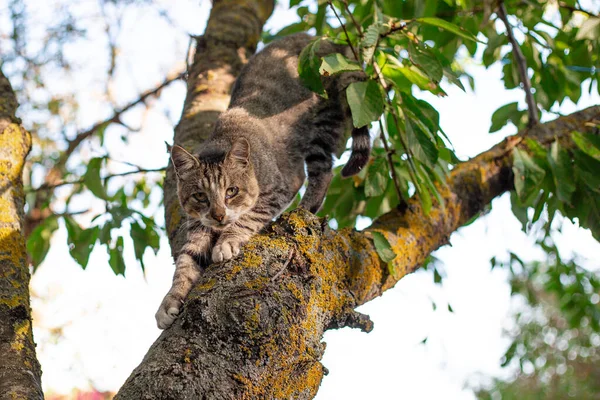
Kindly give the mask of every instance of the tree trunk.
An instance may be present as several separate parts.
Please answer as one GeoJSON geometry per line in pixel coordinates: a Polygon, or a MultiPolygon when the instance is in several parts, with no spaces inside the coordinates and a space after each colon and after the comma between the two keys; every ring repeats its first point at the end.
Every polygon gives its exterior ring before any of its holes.
{"type": "MultiPolygon", "coordinates": [[[[336,232],[329,229],[326,222],[301,209],[283,216],[263,233],[252,238],[239,257],[224,264],[210,266],[188,297],[182,313],[172,327],[163,332],[117,394],[117,399],[309,399],[314,397],[326,370],[320,362],[325,346],[321,341],[324,330],[348,326],[370,331],[373,325],[368,317],[355,312],[354,308],[378,296],[407,274],[417,269],[431,252],[448,242],[449,235],[471,218],[478,215],[491,200],[513,187],[510,150],[516,146],[524,146],[519,135],[509,138],[477,157],[456,167],[450,175],[447,187],[440,188],[446,206],[435,203],[429,215],[424,215],[418,199],[412,198],[402,210],[394,210],[380,218],[364,233],[348,229],[336,232]],[[379,232],[386,236],[397,256],[390,266],[380,261],[371,239],[371,232],[379,232]]],[[[181,120],[175,131],[175,142],[192,150],[208,136],[219,112],[226,108],[230,86],[244,61],[254,49],[264,22],[272,10],[273,2],[222,0],[215,2],[206,33],[198,42],[195,59],[188,79],[188,92],[181,120]]],[[[529,130],[527,135],[547,143],[557,137],[566,144],[572,130],[589,131],[588,121],[600,118],[600,106],[588,109],[529,130]]],[[[183,217],[176,197],[174,171],[169,167],[165,184],[165,209],[168,233],[174,256],[185,239],[185,232],[179,229],[183,217]]]]}
{"type": "Polygon", "coordinates": [[[15,116],[17,100],[9,82],[0,70],[0,361],[0,399],[44,399],[41,387],[41,369],[36,357],[32,331],[32,324],[29,299],[29,286],[30,276],[23,233],[24,199],[22,176],[25,159],[31,147],[31,138],[29,133],[20,126],[20,122],[15,116]]]}

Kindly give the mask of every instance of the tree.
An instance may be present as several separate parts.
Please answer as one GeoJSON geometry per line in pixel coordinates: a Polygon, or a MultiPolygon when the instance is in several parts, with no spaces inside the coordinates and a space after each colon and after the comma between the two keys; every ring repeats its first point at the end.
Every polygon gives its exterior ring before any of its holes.
{"type": "MultiPolygon", "coordinates": [[[[342,2],[298,7],[302,21],[285,28],[279,35],[315,28],[317,34],[351,45],[361,64],[338,56],[320,60],[307,48],[301,57],[300,76],[311,89],[321,93],[320,76],[350,69],[363,69],[372,79],[348,90],[355,125],[381,122],[370,167],[355,180],[334,179],[322,214],[330,214],[340,228],[354,225],[358,214],[377,219],[366,232],[329,229],[327,221],[300,210],[286,215],[247,245],[241,258],[208,270],[189,297],[179,321],[160,337],[119,393],[118,398],[230,398],[232,394],[240,398],[312,398],[325,371],[319,360],[324,350],[320,340],[325,329],[348,326],[371,330],[370,319],[352,310],[393,286],[402,277],[427,263],[430,252],[447,243],[452,232],[482,213],[493,198],[515,189],[513,210],[526,223],[538,221],[546,209],[549,236],[552,217],[560,212],[598,236],[598,148],[597,125],[600,109],[595,106],[541,125],[537,109],[548,110],[566,98],[579,99],[583,82],[598,82],[598,17],[569,2],[559,5],[561,24],[550,33],[541,27],[555,24],[544,17],[545,1],[523,5],[518,2],[471,4],[439,2],[342,2]],[[458,163],[443,134],[436,109],[414,96],[416,88],[444,96],[440,80],[462,86],[460,77],[469,78],[456,61],[462,47],[475,57],[481,47],[486,66],[503,59],[506,88],[525,87],[526,110],[513,103],[499,109],[492,118],[492,131],[511,121],[521,131],[468,162],[458,163]],[[521,38],[515,35],[512,21],[516,21],[521,38]]],[[[126,126],[120,116],[173,81],[168,79],[106,119],[71,137],[65,151],[58,151],[28,210],[29,253],[35,266],[43,259],[56,224],[51,207],[55,188],[68,185],[75,195],[86,188],[105,202],[108,218],[85,229],[67,212],[63,217],[68,230],[72,256],[84,267],[97,240],[106,245],[114,273],[125,273],[121,250],[124,238],[113,234],[127,220],[139,261],[147,245],[157,248],[157,225],[141,211],[127,208],[127,200],[145,194],[144,184],[128,192],[122,187],[109,195],[108,175],[101,176],[107,157],[92,158],[83,173],[66,168],[67,161],[81,143],[96,135],[102,137],[111,123],[126,126]]],[[[255,51],[263,25],[274,8],[270,1],[215,1],[206,32],[196,39],[196,53],[187,74],[188,89],[183,114],[175,132],[175,142],[191,148],[208,135],[218,113],[226,107],[230,87],[245,60],[255,51]]],[[[166,228],[174,255],[183,244],[182,217],[175,195],[173,173],[168,168],[164,187],[166,228]]],[[[61,99],[47,104],[48,111],[61,109],[61,99]]],[[[65,33],[78,30],[65,24],[65,33]]]]}
{"type": "Polygon", "coordinates": [[[41,387],[41,370],[35,354],[35,346],[33,339],[28,287],[30,275],[26,261],[25,242],[22,226],[24,197],[23,193],[22,172],[26,157],[31,147],[31,136],[20,124],[20,120],[15,117],[17,102],[11,85],[0,70],[0,210],[0,270],[2,277],[0,284],[0,355],[2,362],[0,369],[0,393],[7,397],[32,399],[43,398],[41,387]]]}

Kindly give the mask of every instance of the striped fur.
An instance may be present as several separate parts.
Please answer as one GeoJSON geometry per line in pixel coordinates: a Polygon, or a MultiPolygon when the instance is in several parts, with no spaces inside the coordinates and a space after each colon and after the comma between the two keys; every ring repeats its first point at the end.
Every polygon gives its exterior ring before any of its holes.
{"type": "MultiPolygon", "coordinates": [[[[363,73],[351,72],[325,78],[324,82],[328,95],[326,100],[302,86],[297,71],[299,53],[313,38],[305,34],[296,34],[274,42],[255,55],[242,70],[233,88],[229,109],[220,115],[211,136],[193,156],[178,145],[171,148],[171,159],[177,175],[178,196],[182,207],[188,217],[188,240],[177,259],[173,285],[156,314],[158,326],[163,329],[171,325],[178,314],[183,301],[209,261],[218,262],[235,257],[249,238],[287,208],[302,186],[308,175],[308,184],[300,205],[316,214],[321,206],[332,178],[333,156],[345,148],[346,133],[352,126],[350,111],[346,99],[345,90],[351,82],[367,79],[363,73]]],[[[367,127],[352,130],[352,154],[341,175],[346,176],[358,173],[368,161],[370,148],[369,133],[367,127]]],[[[332,53],[348,53],[347,47],[322,41],[318,51],[320,57],[332,53]]]]}

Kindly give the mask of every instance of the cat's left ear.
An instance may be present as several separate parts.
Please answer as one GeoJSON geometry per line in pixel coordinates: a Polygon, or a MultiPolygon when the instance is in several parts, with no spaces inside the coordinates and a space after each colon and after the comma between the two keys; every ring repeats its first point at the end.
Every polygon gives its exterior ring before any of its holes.
{"type": "Polygon", "coordinates": [[[245,138],[240,138],[233,142],[232,147],[228,154],[228,158],[232,161],[239,165],[243,166],[247,166],[249,162],[249,156],[250,146],[248,142],[245,138]]]}

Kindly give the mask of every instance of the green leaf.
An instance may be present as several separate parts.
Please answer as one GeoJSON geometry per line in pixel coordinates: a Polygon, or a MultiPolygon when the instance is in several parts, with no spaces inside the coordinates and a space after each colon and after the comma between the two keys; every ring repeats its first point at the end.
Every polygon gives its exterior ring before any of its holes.
{"type": "Polygon", "coordinates": [[[145,270],[145,266],[143,260],[144,252],[147,246],[146,239],[147,241],[146,233],[146,229],[142,228],[140,224],[134,221],[130,226],[130,233],[133,243],[134,247],[134,251],[136,258],[140,263],[142,270],[145,270]]]}
{"type": "Polygon", "coordinates": [[[391,248],[390,244],[384,235],[379,232],[371,232],[373,237],[374,244],[377,252],[379,256],[384,262],[388,263],[395,259],[396,255],[391,248]]]}
{"type": "Polygon", "coordinates": [[[387,164],[387,159],[383,157],[378,157],[373,160],[371,165],[369,166],[365,182],[365,196],[370,197],[375,197],[383,194],[387,186],[389,179],[387,164]]]}
{"type": "Polygon", "coordinates": [[[495,132],[499,130],[510,121],[517,121],[516,126],[522,114],[518,109],[518,102],[514,102],[505,105],[497,109],[493,114],[491,119],[492,123],[489,132],[491,133],[495,132]]]}
{"type": "Polygon", "coordinates": [[[444,29],[466,39],[478,42],[483,43],[476,38],[473,34],[467,31],[460,27],[449,22],[438,18],[432,17],[426,17],[422,18],[417,18],[416,20],[417,22],[434,26],[444,29]]]}
{"type": "Polygon", "coordinates": [[[383,94],[378,84],[372,80],[351,83],[346,90],[347,99],[352,113],[354,127],[359,128],[367,125],[371,122],[379,119],[384,109],[384,103],[383,94]]]}
{"type": "Polygon", "coordinates": [[[569,203],[572,195],[575,190],[574,173],[570,155],[567,151],[561,148],[557,140],[553,142],[550,150],[547,154],[547,158],[552,172],[556,189],[556,193],[560,201],[569,203]]]}
{"type": "Polygon", "coordinates": [[[444,74],[443,68],[441,64],[433,54],[433,53],[427,50],[424,46],[420,47],[415,46],[412,42],[409,42],[408,50],[410,59],[413,64],[417,66],[429,76],[435,83],[439,82],[444,74]]]}
{"type": "Polygon", "coordinates": [[[51,217],[45,219],[32,231],[27,240],[27,251],[31,259],[35,271],[45,258],[50,248],[50,241],[54,231],[58,230],[58,222],[56,218],[51,217]]]}
{"type": "Polygon", "coordinates": [[[85,184],[92,193],[97,197],[103,199],[108,199],[100,174],[101,165],[104,159],[105,158],[92,158],[88,164],[87,170],[85,174],[83,179],[85,184]]]}
{"type": "Polygon", "coordinates": [[[434,165],[437,161],[439,154],[437,148],[433,142],[428,136],[426,132],[418,122],[407,118],[405,123],[406,131],[411,149],[417,158],[418,159],[425,164],[434,165]],[[425,157],[419,157],[419,151],[415,149],[415,139],[418,144],[419,149],[425,157]]]}
{"type": "Polygon", "coordinates": [[[585,153],[599,161],[600,161],[600,136],[592,134],[586,133],[582,133],[576,131],[572,133],[572,138],[576,145],[585,153]]]}
{"type": "Polygon", "coordinates": [[[379,35],[383,25],[381,22],[375,22],[368,27],[365,32],[362,40],[360,44],[361,47],[372,47],[376,45],[379,39],[379,35]]]}
{"type": "Polygon", "coordinates": [[[67,238],[67,242],[69,246],[69,251],[72,257],[85,269],[88,263],[90,254],[98,237],[99,229],[98,227],[94,227],[87,229],[82,229],[72,217],[66,216],[64,219],[68,234],[67,238]]]}
{"type": "Polygon", "coordinates": [[[380,31],[383,25],[379,22],[375,22],[375,23],[369,26],[365,32],[363,38],[360,43],[360,47],[362,56],[362,61],[368,64],[371,63],[379,37],[380,31]]]}
{"type": "Polygon", "coordinates": [[[434,283],[438,284],[442,283],[443,278],[442,277],[436,268],[434,268],[434,283]]]}
{"type": "Polygon", "coordinates": [[[319,71],[321,75],[328,76],[343,72],[352,71],[362,71],[361,66],[356,62],[348,59],[340,53],[334,53],[336,54],[331,54],[324,57],[319,71]]]}
{"type": "Polygon", "coordinates": [[[317,38],[309,43],[301,52],[299,58],[298,72],[301,82],[308,88],[314,92],[327,99],[327,94],[321,80],[321,75],[319,71],[321,63],[320,58],[317,54],[321,44],[322,38],[317,38]]]}
{"type": "Polygon", "coordinates": [[[512,168],[514,175],[514,184],[519,199],[522,204],[530,204],[539,191],[540,185],[545,175],[545,171],[536,164],[527,153],[516,148],[514,148],[512,152],[513,156],[513,164],[512,168]]]}
{"type": "Polygon", "coordinates": [[[123,245],[123,236],[118,236],[115,247],[111,247],[109,250],[109,264],[115,275],[124,275],[125,269],[125,263],[122,255],[124,246],[123,245]]]}
{"type": "Polygon", "coordinates": [[[593,191],[600,192],[600,174],[597,172],[600,171],[600,161],[599,161],[579,150],[573,150],[573,155],[575,163],[575,173],[579,180],[580,180],[593,191]]]}
{"type": "Polygon", "coordinates": [[[521,205],[516,192],[512,191],[510,194],[511,205],[511,209],[516,219],[521,223],[523,232],[527,232],[527,230],[529,219],[527,213],[528,207],[521,205]]]}

